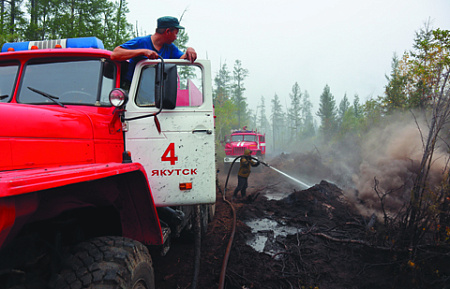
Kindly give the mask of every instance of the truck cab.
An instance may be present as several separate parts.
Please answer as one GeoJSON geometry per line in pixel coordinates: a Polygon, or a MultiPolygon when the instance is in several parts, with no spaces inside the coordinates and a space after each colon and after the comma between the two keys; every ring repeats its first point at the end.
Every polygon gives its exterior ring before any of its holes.
{"type": "MultiPolygon", "coordinates": [[[[151,259],[144,246],[156,247],[163,254],[167,253],[171,239],[192,228],[195,213],[200,214],[203,226],[211,219],[215,201],[214,121],[209,60],[199,60],[192,64],[183,60],[143,60],[136,66],[131,84],[123,80],[129,63],[111,61],[111,51],[104,50],[102,42],[94,37],[74,39],[5,43],[0,54],[0,118],[3,128],[0,133],[0,241],[0,280],[7,288],[35,282],[34,278],[38,278],[44,289],[52,279],[54,288],[65,288],[71,264],[59,258],[70,248],[83,248],[101,242],[115,248],[120,244],[133,244],[136,249],[128,252],[130,261],[138,257],[152,273],[151,259]],[[40,267],[49,269],[49,275],[42,276],[34,271],[40,267]],[[56,264],[66,264],[67,268],[61,270],[56,264]]],[[[138,263],[119,264],[130,269],[138,263]]],[[[131,289],[135,285],[131,279],[126,281],[131,289]]],[[[119,271],[110,273],[122,278],[119,271]]]]}
{"type": "Polygon", "coordinates": [[[235,130],[229,135],[225,135],[224,146],[225,153],[224,162],[225,168],[229,168],[229,166],[235,159],[235,158],[244,154],[245,149],[251,150],[251,155],[256,158],[260,160],[264,160],[266,152],[265,135],[261,133],[256,130],[249,130],[245,127],[239,130],[235,130]]]}

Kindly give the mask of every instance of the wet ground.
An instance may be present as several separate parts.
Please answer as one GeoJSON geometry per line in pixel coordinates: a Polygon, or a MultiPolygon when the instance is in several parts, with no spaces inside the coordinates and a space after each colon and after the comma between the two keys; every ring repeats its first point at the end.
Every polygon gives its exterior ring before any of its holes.
{"type": "MultiPolygon", "coordinates": [[[[300,181],[313,186],[306,188],[297,182],[288,181],[286,177],[272,170],[263,167],[251,173],[248,192],[254,199],[239,199],[233,203],[237,213],[237,228],[226,272],[225,288],[324,288],[450,288],[437,274],[449,274],[447,265],[436,266],[429,270],[408,265],[408,253],[380,250],[365,243],[377,236],[375,227],[369,218],[361,216],[355,209],[353,204],[347,201],[340,188],[332,183],[306,176],[300,181]]],[[[220,188],[217,192],[216,215],[202,241],[202,249],[200,273],[197,288],[218,288],[221,269],[232,226],[232,211],[228,204],[223,201],[223,192],[227,174],[222,171],[219,175],[220,188]]],[[[154,256],[155,269],[157,288],[191,288],[194,262],[193,243],[180,240],[173,244],[167,256],[163,257],[154,256]]],[[[234,172],[228,181],[226,193],[226,198],[231,200],[231,194],[237,182],[234,172]]],[[[432,255],[428,260],[435,260],[432,255]]]]}

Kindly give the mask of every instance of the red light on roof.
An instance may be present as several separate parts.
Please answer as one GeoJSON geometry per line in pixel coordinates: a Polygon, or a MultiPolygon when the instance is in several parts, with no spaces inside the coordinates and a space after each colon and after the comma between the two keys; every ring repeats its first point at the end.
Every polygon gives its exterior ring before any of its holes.
{"type": "Polygon", "coordinates": [[[9,51],[15,51],[13,47],[10,47],[6,50],[9,51]]]}
{"type": "Polygon", "coordinates": [[[37,50],[38,48],[38,47],[34,45],[32,46],[31,46],[30,50],[37,50]]]}
{"type": "Polygon", "coordinates": [[[61,44],[57,44],[56,43],[55,48],[62,48],[61,44]]]}

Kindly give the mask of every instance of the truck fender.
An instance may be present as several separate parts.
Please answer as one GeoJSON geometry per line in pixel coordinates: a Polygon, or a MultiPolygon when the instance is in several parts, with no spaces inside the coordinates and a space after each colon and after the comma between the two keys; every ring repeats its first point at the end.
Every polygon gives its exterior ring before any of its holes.
{"type": "MultiPolygon", "coordinates": [[[[148,244],[160,245],[163,241],[161,228],[146,174],[141,164],[110,164],[109,170],[103,170],[99,174],[98,165],[89,173],[89,167],[82,171],[79,165],[76,170],[65,169],[66,175],[62,175],[60,170],[55,171],[59,181],[65,180],[63,185],[55,185],[47,180],[52,179],[47,173],[39,183],[38,173],[29,171],[17,180],[17,186],[6,176],[0,181],[9,183],[8,190],[2,192],[10,195],[6,198],[0,195],[0,229],[0,247],[14,239],[14,238],[26,224],[49,220],[67,212],[88,208],[92,209],[109,207],[114,209],[120,217],[120,225],[123,236],[148,244]],[[25,190],[23,184],[27,183],[27,178],[33,179],[33,188],[43,188],[37,191],[31,191],[25,190]],[[81,178],[77,172],[83,171],[81,178]]],[[[17,179],[18,173],[13,174],[17,179]]]]}

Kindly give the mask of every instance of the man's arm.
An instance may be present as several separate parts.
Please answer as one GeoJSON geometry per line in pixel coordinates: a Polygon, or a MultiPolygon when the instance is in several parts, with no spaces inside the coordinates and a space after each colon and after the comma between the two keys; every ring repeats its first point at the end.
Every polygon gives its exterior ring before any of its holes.
{"type": "Polygon", "coordinates": [[[260,162],[259,160],[254,161],[253,159],[250,160],[251,166],[255,167],[259,166],[260,162]]]}
{"type": "Polygon", "coordinates": [[[156,59],[159,57],[158,55],[155,51],[147,49],[127,49],[120,47],[122,46],[117,46],[113,51],[111,55],[111,60],[122,61],[127,60],[133,58],[137,56],[144,56],[150,59],[156,59]]]}

